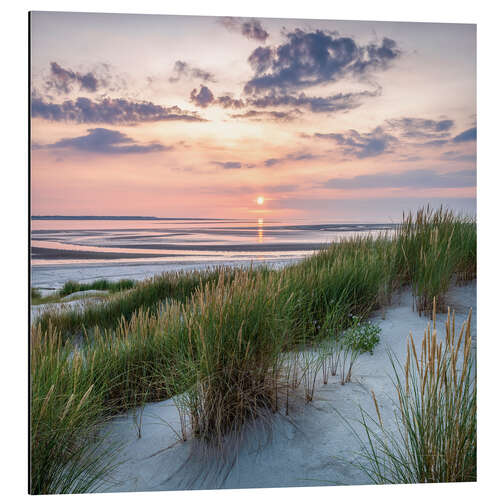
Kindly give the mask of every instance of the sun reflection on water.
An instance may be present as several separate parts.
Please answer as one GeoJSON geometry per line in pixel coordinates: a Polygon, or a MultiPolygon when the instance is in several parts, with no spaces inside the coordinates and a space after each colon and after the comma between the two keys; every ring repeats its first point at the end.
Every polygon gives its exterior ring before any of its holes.
{"type": "Polygon", "coordinates": [[[263,229],[264,221],[262,218],[259,218],[257,222],[258,223],[257,238],[257,239],[259,243],[263,243],[264,237],[263,229]]]}

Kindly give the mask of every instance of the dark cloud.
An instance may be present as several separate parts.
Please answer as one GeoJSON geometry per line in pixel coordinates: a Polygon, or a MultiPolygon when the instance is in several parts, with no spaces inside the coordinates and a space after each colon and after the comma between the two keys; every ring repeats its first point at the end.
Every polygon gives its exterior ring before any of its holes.
{"type": "Polygon", "coordinates": [[[78,84],[80,90],[84,90],[90,92],[96,92],[98,88],[99,84],[98,78],[91,72],[83,74],[74,71],[70,69],[66,69],[62,67],[56,62],[50,62],[50,76],[46,83],[47,88],[56,90],[59,93],[69,93],[75,84],[78,84]]]}
{"type": "Polygon", "coordinates": [[[143,153],[167,151],[173,149],[170,147],[166,147],[158,143],[151,143],[143,145],[137,143],[130,137],[118,131],[102,128],[87,129],[88,135],[62,139],[52,144],[47,145],[46,148],[63,149],[74,150],[89,153],[109,154],[114,155],[143,153]]]}
{"type": "Polygon", "coordinates": [[[402,131],[402,136],[409,138],[440,138],[449,136],[449,131],[454,125],[454,121],[449,119],[437,120],[405,117],[403,118],[387,120],[386,123],[390,129],[398,129],[402,131]]]}
{"type": "Polygon", "coordinates": [[[303,113],[299,110],[295,109],[290,111],[264,111],[250,110],[244,113],[238,114],[231,114],[230,116],[233,118],[248,119],[256,121],[261,121],[262,119],[266,119],[272,121],[285,122],[292,121],[298,118],[303,113]]]}
{"type": "Polygon", "coordinates": [[[325,134],[316,132],[315,137],[322,139],[332,140],[342,147],[343,153],[347,156],[354,156],[360,159],[377,156],[385,153],[392,152],[392,146],[400,141],[394,136],[386,133],[382,127],[378,127],[367,133],[360,133],[355,130],[351,130],[344,133],[333,133],[325,134]]]}
{"type": "Polygon", "coordinates": [[[270,47],[257,47],[248,58],[248,62],[256,74],[260,74],[267,70],[272,66],[272,62],[274,55],[274,50],[270,47]]]}
{"type": "Polygon", "coordinates": [[[200,90],[193,89],[190,94],[190,100],[196,105],[204,108],[210,105],[219,105],[225,109],[229,108],[238,109],[244,108],[246,104],[243,100],[234,98],[229,95],[220,96],[216,98],[211,90],[206,86],[200,84],[200,90]]]}
{"type": "Polygon", "coordinates": [[[477,128],[473,127],[459,134],[453,138],[453,142],[458,143],[472,141],[476,141],[477,139],[477,128]]]}
{"type": "Polygon", "coordinates": [[[242,168],[242,164],[241,162],[229,161],[225,162],[215,161],[212,163],[223,168],[224,169],[238,169],[242,168]]]}
{"type": "Polygon", "coordinates": [[[185,61],[177,60],[174,65],[173,76],[168,79],[172,83],[178,82],[181,78],[190,79],[200,79],[206,82],[215,82],[215,76],[211,73],[202,69],[194,67],[190,65],[185,61]]]}
{"type": "Polygon", "coordinates": [[[245,164],[240,162],[234,161],[228,161],[224,162],[218,161],[213,161],[212,163],[224,169],[234,169],[249,168],[253,168],[256,166],[252,164],[245,164]]]}
{"type": "Polygon", "coordinates": [[[352,110],[360,106],[363,98],[367,97],[380,95],[380,88],[373,91],[366,91],[350,93],[338,93],[334,95],[325,97],[312,96],[308,96],[303,93],[297,95],[276,93],[277,92],[270,92],[262,96],[253,97],[247,100],[248,104],[261,108],[280,106],[292,106],[296,108],[304,108],[314,113],[337,112],[352,110]]]}
{"type": "Polygon", "coordinates": [[[296,162],[312,160],[321,158],[321,155],[319,155],[307,152],[300,151],[298,152],[290,153],[285,156],[277,158],[269,158],[263,162],[264,166],[269,167],[282,163],[287,162],[296,162]]]}
{"type": "Polygon", "coordinates": [[[321,185],[321,187],[344,190],[357,189],[384,188],[449,188],[472,187],[476,186],[476,170],[472,169],[453,172],[441,173],[428,169],[421,169],[419,170],[411,170],[399,173],[385,172],[374,174],[356,176],[352,178],[332,178],[321,185]]]}
{"type": "Polygon", "coordinates": [[[199,90],[193,89],[190,95],[191,101],[196,105],[204,108],[211,104],[215,101],[214,95],[208,87],[201,85],[199,90]]]}
{"type": "Polygon", "coordinates": [[[124,99],[113,99],[107,98],[97,101],[82,97],[72,100],[67,100],[60,104],[44,101],[41,97],[33,96],[31,100],[31,114],[33,118],[39,117],[51,121],[71,121],[79,123],[134,124],[144,122],[171,121],[206,121],[195,112],[191,112],[180,109],[178,106],[166,107],[146,101],[137,102],[124,99]]]}
{"type": "Polygon", "coordinates": [[[260,94],[272,91],[278,91],[282,92],[310,87],[320,84],[335,82],[346,76],[362,77],[374,70],[387,68],[390,62],[397,58],[401,53],[394,40],[385,37],[381,44],[358,45],[353,38],[339,36],[335,33],[329,33],[319,30],[312,32],[306,32],[299,29],[286,34],[287,42],[274,48],[259,47],[249,56],[248,60],[255,72],[254,76],[245,86],[245,93],[250,94],[260,94]]]}
{"type": "MultiPolygon", "coordinates": [[[[300,112],[299,108],[306,109],[314,113],[342,112],[354,109],[360,106],[363,98],[378,96],[382,92],[379,86],[374,91],[367,90],[359,92],[345,93],[338,93],[334,95],[325,97],[313,96],[307,96],[302,92],[296,95],[288,94],[284,94],[272,91],[264,95],[254,96],[244,99],[236,99],[227,95],[221,96],[216,98],[213,93],[208,87],[201,85],[199,90],[193,89],[190,95],[191,102],[200,107],[206,107],[210,105],[219,105],[225,108],[229,108],[240,109],[249,106],[251,106],[263,109],[273,107],[291,107],[300,112]]],[[[276,116],[272,116],[273,112],[271,110],[269,117],[274,120],[276,116]]],[[[241,114],[234,117],[240,118],[241,114]]]]}
{"type": "Polygon", "coordinates": [[[232,97],[228,95],[224,95],[217,98],[215,102],[224,108],[229,108],[240,109],[244,107],[245,107],[245,103],[243,100],[239,99],[235,99],[232,97]]]}
{"type": "MultiPolygon", "coordinates": [[[[235,108],[252,107],[260,109],[274,107],[292,107],[298,109],[306,109],[314,113],[328,113],[348,111],[359,107],[365,98],[374,97],[381,95],[381,87],[372,80],[368,81],[372,89],[356,92],[338,93],[327,96],[307,95],[301,90],[317,85],[335,82],[344,77],[364,77],[374,69],[387,69],[389,63],[400,55],[400,51],[393,40],[384,38],[381,44],[358,45],[352,38],[339,36],[335,33],[320,31],[307,33],[300,30],[286,34],[287,42],[276,47],[262,46],[256,48],[248,57],[248,61],[254,72],[254,77],[245,84],[244,90],[247,99],[236,99],[226,96],[215,98],[209,88],[203,86],[191,93],[191,100],[199,106],[220,105],[226,108],[235,108]]],[[[224,22],[233,27],[233,22],[230,18],[224,22]]],[[[277,117],[269,115],[272,120],[277,117]]]]}
{"type": "Polygon", "coordinates": [[[269,34],[262,26],[259,20],[253,19],[245,20],[245,19],[229,17],[225,17],[220,20],[222,25],[226,27],[230,31],[237,32],[250,39],[264,42],[268,39],[269,34]]]}

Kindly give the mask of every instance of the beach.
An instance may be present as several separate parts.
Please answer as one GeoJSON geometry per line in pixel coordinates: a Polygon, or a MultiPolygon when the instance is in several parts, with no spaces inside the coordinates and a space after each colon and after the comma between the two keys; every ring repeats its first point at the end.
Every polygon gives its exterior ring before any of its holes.
{"type": "MultiPolygon", "coordinates": [[[[115,419],[104,429],[111,443],[119,443],[124,446],[117,459],[123,462],[99,491],[136,491],[229,488],[259,488],[371,484],[369,478],[357,467],[351,464],[360,452],[359,442],[342,419],[351,422],[360,431],[361,408],[377,419],[371,391],[375,392],[384,425],[394,430],[394,413],[397,409],[397,394],[393,385],[388,350],[400,360],[405,359],[408,337],[411,332],[417,345],[421,343],[429,319],[412,310],[412,298],[409,289],[394,297],[393,304],[384,311],[373,315],[369,319],[382,327],[381,340],[373,354],[365,353],[358,360],[351,383],[341,385],[338,377],[330,377],[326,386],[319,380],[316,398],[309,404],[303,404],[302,387],[297,390],[293,407],[288,417],[281,412],[272,416],[272,422],[261,428],[254,426],[247,429],[242,444],[231,449],[223,460],[218,457],[205,457],[192,441],[184,442],[180,439],[181,427],[176,407],[173,400],[148,404],[115,419]],[[138,439],[138,425],[142,436],[138,439]]],[[[472,311],[472,333],[474,349],[476,338],[476,282],[466,285],[452,288],[446,296],[446,305],[456,312],[456,321],[459,326],[465,321],[470,307],[472,311]]],[[[438,339],[443,340],[446,314],[438,314],[437,321],[438,339]]]]}

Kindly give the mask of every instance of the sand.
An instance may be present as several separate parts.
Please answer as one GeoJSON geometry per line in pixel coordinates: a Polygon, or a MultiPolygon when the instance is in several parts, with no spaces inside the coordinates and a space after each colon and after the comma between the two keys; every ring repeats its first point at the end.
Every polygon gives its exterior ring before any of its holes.
{"type": "MultiPolygon", "coordinates": [[[[421,341],[428,319],[412,311],[411,293],[405,291],[394,297],[393,303],[385,312],[379,311],[371,319],[382,327],[380,344],[375,348],[373,355],[362,354],[355,365],[352,382],[341,386],[337,377],[330,377],[327,386],[319,379],[314,402],[304,405],[300,388],[288,418],[280,413],[273,416],[270,430],[249,428],[240,446],[229,450],[226,462],[215,462],[214,457],[203,455],[194,440],[180,441],[180,422],[173,400],[145,405],[144,410],[136,410],[113,419],[105,430],[110,443],[121,443],[123,447],[117,459],[123,462],[100,491],[128,491],[306,486],[344,484],[366,484],[370,482],[363,472],[350,464],[360,446],[336,411],[353,424],[360,417],[360,406],[375,416],[370,390],[375,391],[384,423],[388,429],[394,425],[395,392],[391,382],[391,371],[387,351],[388,347],[399,359],[404,359],[408,334],[412,332],[417,343],[421,341]],[[141,437],[137,437],[140,425],[141,437]]],[[[465,286],[453,288],[446,297],[447,304],[456,309],[458,325],[465,320],[469,307],[473,308],[472,335],[475,349],[476,325],[476,282],[465,286]]],[[[437,323],[438,335],[443,338],[445,315],[439,314],[437,323]]]]}
{"type": "Polygon", "coordinates": [[[31,307],[31,320],[32,322],[39,316],[45,312],[49,311],[53,311],[57,313],[75,309],[82,310],[86,307],[102,300],[103,296],[108,295],[108,290],[85,290],[81,291],[75,292],[64,297],[58,302],[33,305],[31,307]]]}
{"type": "Polygon", "coordinates": [[[124,279],[143,280],[165,272],[201,270],[218,266],[243,267],[266,265],[275,268],[279,268],[298,262],[300,258],[278,258],[257,260],[253,259],[233,261],[207,262],[195,261],[185,262],[160,262],[156,261],[146,262],[114,262],[109,264],[85,262],[52,265],[47,264],[32,266],[31,271],[31,286],[38,289],[43,296],[62,288],[67,281],[75,281],[83,283],[89,283],[99,279],[105,279],[111,281],[117,281],[124,279]]]}

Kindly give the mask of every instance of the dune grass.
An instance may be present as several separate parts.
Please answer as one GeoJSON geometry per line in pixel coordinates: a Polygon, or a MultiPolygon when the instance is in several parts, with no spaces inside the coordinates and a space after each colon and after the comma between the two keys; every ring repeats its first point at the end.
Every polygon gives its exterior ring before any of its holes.
{"type": "MultiPolygon", "coordinates": [[[[31,434],[32,438],[31,491],[35,493],[88,491],[98,485],[103,476],[96,466],[98,461],[111,468],[113,453],[104,453],[99,446],[99,430],[103,422],[112,415],[143,404],[176,396],[185,422],[184,435],[190,434],[208,445],[222,448],[226,435],[238,433],[243,424],[284,407],[288,410],[288,394],[302,384],[307,398],[312,399],[319,371],[323,369],[323,379],[336,370],[346,351],[340,334],[352,325],[354,315],[360,323],[375,309],[389,304],[393,290],[410,283],[417,299],[435,291],[429,260],[445,250],[454,254],[450,271],[435,270],[443,280],[437,291],[443,295],[456,272],[465,280],[475,275],[475,223],[442,211],[438,215],[429,212],[416,218],[408,215],[394,236],[354,238],[335,244],[294,265],[276,271],[263,267],[246,269],[218,268],[204,271],[169,273],[138,283],[80,311],[49,312],[41,316],[32,327],[31,350],[32,407],[31,434]],[[332,339],[335,349],[318,364],[304,363],[298,352],[332,339]],[[81,342],[76,346],[70,341],[75,333],[81,333],[81,342]]],[[[353,365],[346,359],[343,379],[348,382],[353,365]]]]}
{"type": "Polygon", "coordinates": [[[476,481],[477,432],[476,401],[477,396],[475,362],[471,349],[471,335],[470,330],[471,312],[459,333],[455,328],[455,316],[449,312],[445,327],[446,335],[444,342],[438,342],[435,326],[435,308],[433,315],[434,326],[426,329],[420,352],[418,354],[412,336],[409,336],[406,362],[403,368],[393,356],[391,360],[399,403],[396,413],[396,432],[386,427],[381,419],[375,394],[373,398],[378,419],[371,417],[366,411],[361,412],[365,439],[354,431],[362,446],[361,460],[358,464],[376,484],[476,481]]]}
{"type": "Polygon", "coordinates": [[[133,288],[136,283],[134,280],[127,279],[123,279],[115,282],[104,279],[100,279],[89,283],[81,283],[74,281],[67,281],[59,292],[58,291],[60,297],[64,297],[73,293],[82,291],[93,290],[107,290],[111,292],[116,292],[133,288]]]}
{"type": "Polygon", "coordinates": [[[122,319],[129,320],[138,310],[155,310],[163,305],[166,300],[174,300],[183,301],[187,300],[199,285],[209,281],[214,281],[219,274],[220,268],[205,271],[179,272],[162,274],[135,284],[133,288],[116,293],[102,302],[90,305],[83,310],[67,310],[63,312],[46,311],[36,320],[44,330],[49,324],[62,331],[65,335],[70,336],[96,327],[103,328],[116,328],[122,319]]]}
{"type": "Polygon", "coordinates": [[[30,494],[80,493],[93,491],[114,466],[114,455],[117,449],[103,446],[103,442],[98,437],[99,426],[104,422],[106,413],[103,396],[103,391],[106,385],[105,381],[101,380],[97,383],[90,378],[91,371],[78,353],[74,353],[69,343],[63,344],[60,333],[50,328],[42,334],[40,326],[32,328],[31,334],[30,441],[30,494]]]}
{"type": "Polygon", "coordinates": [[[446,209],[433,210],[429,207],[417,211],[415,215],[409,213],[403,217],[403,221],[397,229],[395,238],[396,246],[396,271],[403,283],[407,282],[411,285],[415,299],[415,306],[418,312],[430,314],[432,310],[433,297],[437,299],[438,310],[442,310],[444,295],[447,290],[454,275],[461,280],[474,279],[476,270],[476,224],[471,218],[458,216],[446,209]]]}

